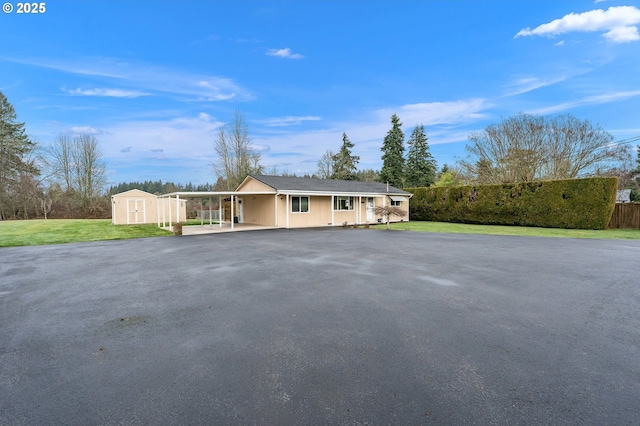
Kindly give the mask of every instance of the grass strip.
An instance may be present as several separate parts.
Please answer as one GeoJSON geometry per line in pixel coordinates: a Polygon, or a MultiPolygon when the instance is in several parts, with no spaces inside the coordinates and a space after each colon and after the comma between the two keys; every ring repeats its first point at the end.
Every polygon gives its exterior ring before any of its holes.
{"type": "Polygon", "coordinates": [[[0,247],[8,247],[53,244],[107,240],[112,240],[171,235],[170,232],[160,229],[155,224],[133,225],[113,225],[109,219],[102,220],[92,219],[70,219],[66,220],[54,219],[47,220],[24,220],[0,221],[0,247]]]}
{"type": "MultiPolygon", "coordinates": [[[[579,229],[565,229],[512,226],[480,225],[441,222],[411,221],[409,222],[400,222],[391,224],[391,230],[401,230],[422,232],[456,233],[525,236],[580,238],[613,239],[640,239],[640,230],[632,229],[583,230],[579,229]]],[[[384,229],[381,225],[376,229],[384,229]]]]}

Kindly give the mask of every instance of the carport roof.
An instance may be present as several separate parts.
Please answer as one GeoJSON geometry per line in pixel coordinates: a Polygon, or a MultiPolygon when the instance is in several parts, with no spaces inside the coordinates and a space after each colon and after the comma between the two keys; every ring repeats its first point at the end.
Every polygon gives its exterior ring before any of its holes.
{"type": "Polygon", "coordinates": [[[258,175],[249,175],[249,177],[273,188],[277,191],[297,191],[343,193],[389,194],[395,194],[407,196],[411,196],[412,194],[384,183],[376,182],[368,182],[312,178],[302,177],[293,177],[258,175]]]}

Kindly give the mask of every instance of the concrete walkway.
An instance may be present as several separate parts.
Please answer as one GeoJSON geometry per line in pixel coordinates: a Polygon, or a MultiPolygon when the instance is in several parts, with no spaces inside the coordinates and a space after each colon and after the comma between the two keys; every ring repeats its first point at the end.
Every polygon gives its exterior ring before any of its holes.
{"type": "Polygon", "coordinates": [[[557,425],[562,424],[633,425],[640,424],[640,289],[637,266],[640,258],[640,241],[615,241],[435,234],[336,228],[310,230],[273,230],[0,249],[0,425],[116,425],[379,424],[557,425]]]}

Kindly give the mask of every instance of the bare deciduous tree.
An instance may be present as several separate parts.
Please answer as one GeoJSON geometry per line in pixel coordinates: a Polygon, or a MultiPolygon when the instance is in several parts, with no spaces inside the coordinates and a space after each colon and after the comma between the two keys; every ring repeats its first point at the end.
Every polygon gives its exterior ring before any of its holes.
{"type": "Polygon", "coordinates": [[[397,216],[398,218],[402,218],[406,216],[407,212],[399,207],[395,206],[377,206],[373,209],[376,215],[384,216],[386,221],[387,229],[390,229],[390,220],[391,216],[397,216]]]}
{"type": "Polygon", "coordinates": [[[52,145],[49,152],[49,165],[52,169],[51,173],[60,185],[64,192],[70,214],[72,215],[74,202],[78,203],[86,215],[92,207],[92,203],[102,195],[106,182],[106,168],[98,140],[94,135],[85,134],[72,136],[64,134],[60,134],[52,145]]]}
{"type": "Polygon", "coordinates": [[[624,160],[627,154],[623,147],[612,144],[613,136],[601,128],[592,124],[589,120],[580,120],[569,114],[552,117],[521,114],[491,125],[482,131],[469,136],[471,144],[467,146],[468,158],[458,163],[464,174],[473,177],[480,183],[486,184],[520,182],[539,180],[570,179],[594,174],[608,167],[614,167],[614,163],[624,160]]]}
{"type": "Polygon", "coordinates": [[[334,157],[335,155],[331,150],[327,150],[318,162],[317,166],[318,168],[316,174],[318,178],[323,179],[331,179],[334,173],[335,163],[334,157]]]}
{"type": "Polygon", "coordinates": [[[72,136],[68,134],[59,134],[49,150],[50,163],[52,168],[52,174],[58,181],[62,189],[66,192],[70,191],[73,187],[72,183],[73,161],[72,154],[74,143],[72,136]]]}
{"type": "Polygon", "coordinates": [[[259,174],[263,172],[264,168],[260,163],[261,157],[260,152],[255,149],[252,145],[248,126],[242,114],[236,110],[233,122],[229,125],[224,125],[219,128],[215,143],[215,151],[219,160],[214,166],[214,170],[218,178],[219,184],[225,187],[217,189],[231,190],[235,189],[249,174],[259,174]]]}

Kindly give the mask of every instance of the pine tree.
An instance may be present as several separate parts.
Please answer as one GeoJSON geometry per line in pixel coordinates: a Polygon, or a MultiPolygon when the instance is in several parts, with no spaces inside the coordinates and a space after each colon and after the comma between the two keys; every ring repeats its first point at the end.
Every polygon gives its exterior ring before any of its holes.
{"type": "Polygon", "coordinates": [[[0,219],[6,218],[8,214],[6,207],[11,205],[11,196],[15,193],[22,174],[38,175],[39,172],[32,162],[28,158],[29,154],[34,150],[35,145],[28,137],[25,132],[24,123],[15,122],[17,117],[14,109],[2,92],[0,92],[0,219]]]}
{"type": "Polygon", "coordinates": [[[401,129],[402,124],[396,113],[391,116],[392,128],[387,134],[384,139],[383,145],[381,149],[383,152],[382,158],[383,164],[380,174],[380,181],[387,182],[393,186],[402,187],[404,183],[403,175],[404,169],[404,134],[401,129]]]}
{"type": "Polygon", "coordinates": [[[436,162],[430,152],[423,125],[415,127],[408,142],[408,151],[404,176],[405,176],[404,186],[408,187],[424,187],[432,185],[436,179],[436,173],[437,167],[436,162]]]}
{"type": "Polygon", "coordinates": [[[334,164],[332,179],[349,180],[357,180],[357,173],[356,175],[357,168],[356,166],[361,157],[352,155],[351,150],[355,145],[350,141],[345,133],[343,133],[343,143],[339,152],[333,156],[334,164]]]}

